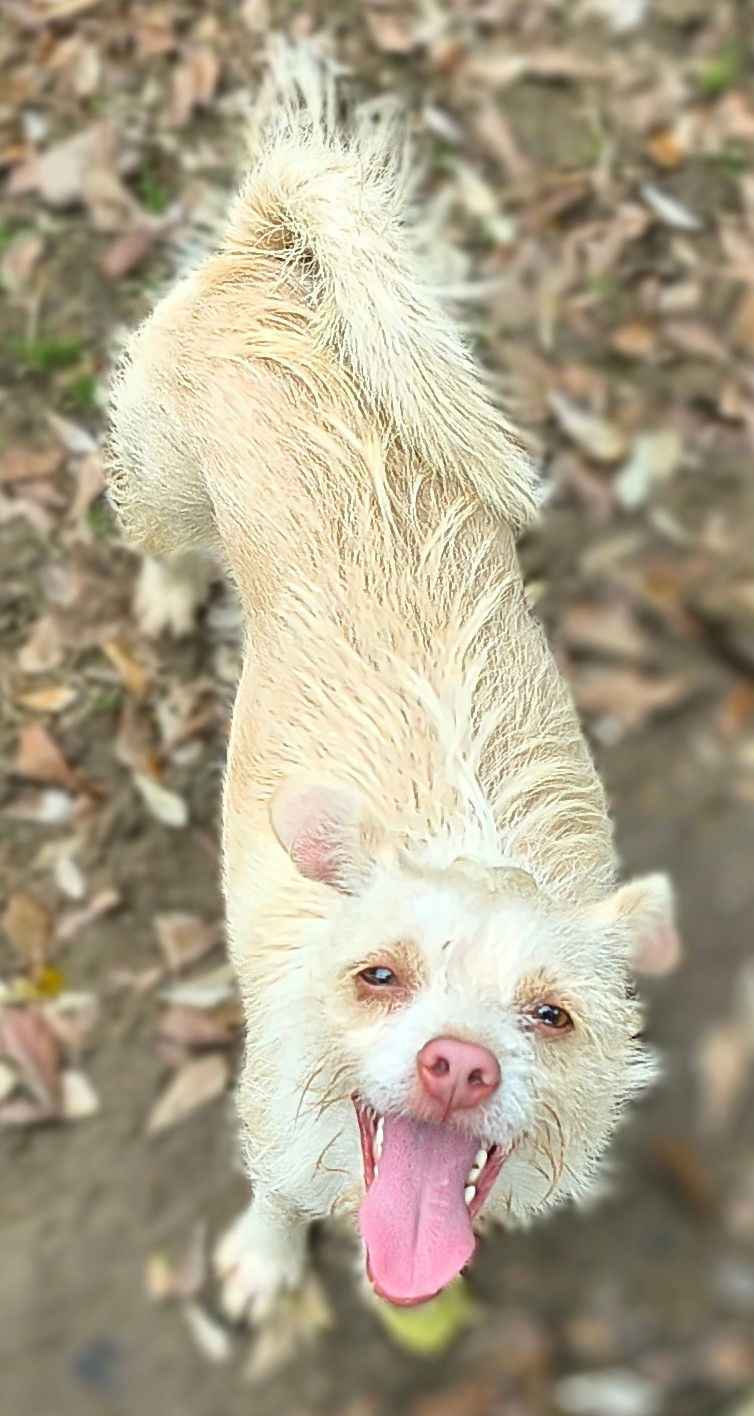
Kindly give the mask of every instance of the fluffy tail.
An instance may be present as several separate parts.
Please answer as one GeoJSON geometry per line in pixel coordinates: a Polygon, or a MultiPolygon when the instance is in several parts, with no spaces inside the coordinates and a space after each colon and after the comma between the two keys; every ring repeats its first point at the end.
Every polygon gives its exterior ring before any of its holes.
{"type": "MultiPolygon", "coordinates": [[[[307,335],[317,350],[342,363],[366,413],[380,421],[386,437],[450,484],[464,486],[517,530],[530,521],[538,503],[538,483],[519,440],[494,402],[440,291],[434,286],[411,201],[410,162],[404,128],[396,117],[363,108],[341,122],[340,95],[331,71],[306,48],[282,46],[275,53],[260,104],[251,168],[235,199],[219,255],[226,290],[228,262],[235,271],[241,325],[245,282],[257,282],[263,293],[281,270],[307,312],[307,335]]],[[[178,554],[213,541],[215,518],[206,465],[206,440],[194,405],[203,398],[202,371],[193,355],[202,350],[202,318],[222,344],[221,323],[214,329],[212,257],[167,296],[129,342],[111,394],[110,495],[129,537],[151,552],[178,554]]],[[[253,393],[249,391],[248,423],[254,421],[253,393]]],[[[250,299],[249,320],[255,319],[255,300],[250,299]]]]}
{"type": "Polygon", "coordinates": [[[253,165],[232,207],[226,249],[280,251],[296,266],[302,262],[314,290],[313,308],[316,337],[349,367],[368,407],[377,408],[406,448],[415,449],[438,474],[469,480],[480,497],[518,530],[532,519],[540,501],[538,480],[518,436],[497,407],[439,289],[428,278],[428,262],[412,203],[411,163],[405,127],[396,113],[365,106],[344,120],[334,73],[304,46],[281,45],[274,50],[252,142],[253,165]]]}

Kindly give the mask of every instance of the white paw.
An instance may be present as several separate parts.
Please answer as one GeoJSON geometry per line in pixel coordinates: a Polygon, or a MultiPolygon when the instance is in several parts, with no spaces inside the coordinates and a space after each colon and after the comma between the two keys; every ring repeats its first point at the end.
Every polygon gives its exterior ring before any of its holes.
{"type": "Polygon", "coordinates": [[[220,1302],[224,1313],[233,1323],[245,1319],[256,1323],[268,1315],[282,1295],[298,1288],[302,1280],[305,1264],[304,1230],[295,1230],[292,1236],[271,1226],[252,1208],[242,1213],[221,1238],[214,1253],[215,1268],[220,1284],[220,1302]]]}
{"type": "Polygon", "coordinates": [[[198,613],[206,599],[212,574],[206,564],[194,557],[172,564],[150,558],[144,560],[136,584],[133,607],[135,617],[142,633],[149,638],[157,638],[165,632],[176,638],[184,637],[194,630],[198,613]]]}

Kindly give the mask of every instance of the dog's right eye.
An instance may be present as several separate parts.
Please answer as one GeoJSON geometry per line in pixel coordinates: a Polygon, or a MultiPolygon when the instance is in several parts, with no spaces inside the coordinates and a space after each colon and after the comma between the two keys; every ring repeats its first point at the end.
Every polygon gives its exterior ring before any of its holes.
{"type": "Polygon", "coordinates": [[[359,972],[358,977],[369,986],[376,987],[386,987],[396,985],[398,980],[394,972],[389,968],[382,966],[375,966],[363,970],[359,972]]]}

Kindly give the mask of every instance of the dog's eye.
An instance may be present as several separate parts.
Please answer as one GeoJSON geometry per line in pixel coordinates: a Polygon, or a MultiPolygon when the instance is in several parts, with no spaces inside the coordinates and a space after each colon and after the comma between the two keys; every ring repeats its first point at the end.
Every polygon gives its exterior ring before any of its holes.
{"type": "Polygon", "coordinates": [[[546,1003],[535,1006],[530,1015],[535,1022],[549,1029],[560,1031],[574,1027],[572,1019],[566,1010],[557,1005],[546,1003]]]}
{"type": "Polygon", "coordinates": [[[382,966],[375,966],[360,971],[358,977],[367,984],[374,987],[388,987],[397,984],[398,980],[394,972],[389,968],[382,966]]]}

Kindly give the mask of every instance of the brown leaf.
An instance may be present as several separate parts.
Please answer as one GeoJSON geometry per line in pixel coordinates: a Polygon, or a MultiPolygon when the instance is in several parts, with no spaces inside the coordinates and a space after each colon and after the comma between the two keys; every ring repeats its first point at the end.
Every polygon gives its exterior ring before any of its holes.
{"type": "Polygon", "coordinates": [[[403,11],[386,8],[369,3],[363,13],[371,39],[378,49],[385,53],[397,55],[407,55],[415,52],[422,46],[422,37],[420,28],[415,17],[403,11]]]}
{"type": "Polygon", "coordinates": [[[105,483],[100,456],[97,452],[91,452],[78,459],[75,465],[76,488],[70,509],[71,520],[79,523],[85,516],[92,504],[105,491],[105,483]]]}
{"type": "Polygon", "coordinates": [[[65,684],[52,684],[44,687],[15,695],[15,701],[21,706],[32,711],[56,714],[62,712],[76,700],[76,690],[65,684]]]}
{"type": "Polygon", "coordinates": [[[46,1019],[68,1056],[77,1057],[83,1052],[101,1016],[101,1010],[97,998],[91,993],[64,992],[41,1005],[46,1019]]]}
{"type": "Polygon", "coordinates": [[[123,640],[117,636],[105,640],[102,645],[102,650],[115,668],[129,693],[138,701],[145,697],[149,686],[149,677],[145,668],[137,659],[123,640]]]}
{"type": "Polygon", "coordinates": [[[9,183],[9,190],[12,196],[36,191],[48,205],[54,208],[64,208],[83,201],[85,188],[95,169],[113,164],[118,140],[113,126],[108,120],[103,120],[47,148],[44,153],[35,155],[26,163],[14,170],[9,183]]]}
{"type": "Polygon", "coordinates": [[[749,356],[754,356],[754,287],[750,287],[743,295],[736,309],[733,325],[733,339],[736,346],[749,356]]]}
{"type": "Polygon", "coordinates": [[[3,1006],[0,1010],[0,1053],[16,1066],[25,1084],[40,1107],[51,1117],[59,1112],[62,1098],[61,1080],[62,1052],[59,1042],[39,1007],[3,1006]]]}
{"type": "Polygon", "coordinates": [[[619,461],[627,449],[627,437],[615,424],[579,405],[559,390],[551,389],[549,395],[550,406],[563,430],[592,459],[601,463],[613,463],[619,461]]]}
{"type": "Polygon", "coordinates": [[[216,921],[209,923],[192,914],[180,912],[164,912],[155,916],[154,924],[161,950],[170,969],[177,972],[206,955],[222,938],[222,924],[216,921]]]}
{"type": "Polygon", "coordinates": [[[566,607],[559,617],[558,628],[569,647],[607,657],[645,663],[650,652],[650,645],[648,639],[638,626],[628,606],[618,601],[601,604],[582,601],[573,603],[566,607]]]}
{"type": "Polygon", "coordinates": [[[100,260],[100,270],[105,277],[114,281],[119,280],[137,270],[148,260],[159,237],[158,227],[137,224],[117,237],[107,248],[100,260]]]}
{"type": "Polygon", "coordinates": [[[11,483],[50,477],[61,467],[63,459],[62,451],[58,448],[39,449],[23,444],[13,444],[6,449],[0,458],[0,481],[11,483]]]}
{"type": "Polygon", "coordinates": [[[625,358],[640,359],[650,358],[657,350],[658,338],[656,326],[647,319],[635,318],[616,327],[610,337],[610,347],[625,358]]]}
{"type": "Polygon", "coordinates": [[[2,920],[4,930],[14,948],[22,960],[36,969],[44,962],[54,936],[54,921],[51,911],[38,897],[26,891],[19,891],[9,897],[2,920]]]}
{"type": "Polygon", "coordinates": [[[119,892],[111,887],[106,887],[98,892],[83,908],[68,912],[59,919],[56,934],[57,940],[62,943],[69,942],[100,918],[116,909],[122,901],[119,892]]]}
{"type": "Polygon", "coordinates": [[[227,1059],[216,1053],[190,1061],[173,1076],[153,1107],[147,1122],[146,1132],[148,1136],[154,1136],[179,1123],[195,1110],[222,1095],[227,1086],[230,1074],[227,1059]]]}
{"type": "Polygon", "coordinates": [[[471,1380],[419,1398],[411,1405],[411,1416],[493,1416],[498,1406],[497,1400],[494,1390],[487,1382],[479,1380],[471,1380]]]}
{"type": "Polygon", "coordinates": [[[189,122],[196,108],[208,105],[214,96],[220,75],[220,63],[217,52],[208,44],[195,44],[188,47],[185,59],[174,69],[169,114],[169,121],[174,128],[182,128],[189,122]]]}
{"type": "Polygon", "coordinates": [[[636,730],[642,727],[657,714],[674,709],[690,697],[694,686],[687,676],[681,675],[654,677],[630,667],[589,666],[574,674],[573,686],[575,699],[580,711],[587,716],[606,715],[627,730],[636,730]]]}
{"type": "Polygon", "coordinates": [[[158,1023],[158,1038],[185,1050],[223,1047],[232,1042],[238,1031],[242,1018],[240,1000],[233,1000],[206,1010],[174,1005],[166,1009],[158,1023]]]}
{"type": "Polygon", "coordinates": [[[29,637],[18,652],[19,666],[24,673],[33,674],[45,672],[58,666],[63,658],[63,646],[57,622],[49,616],[41,616],[34,626],[29,637]]]}
{"type": "Polygon", "coordinates": [[[744,1021],[734,1018],[719,1021],[708,1027],[697,1044],[695,1059],[698,1083],[698,1123],[703,1135],[718,1135],[727,1128],[753,1075],[754,1048],[750,1029],[744,1021]]]}
{"type": "Polygon", "coordinates": [[[655,1136],[651,1148],[652,1157],[660,1177],[682,1206],[703,1219],[710,1219],[716,1214],[718,1207],[718,1196],[701,1154],[689,1139],[676,1132],[665,1132],[655,1136]]]}
{"type": "Polygon", "coordinates": [[[678,127],[661,129],[652,134],[646,145],[648,154],[654,163],[663,168],[672,169],[681,165],[685,160],[688,154],[687,149],[682,140],[682,134],[678,127]]]}
{"type": "Polygon", "coordinates": [[[32,723],[21,726],[18,747],[12,770],[18,775],[36,781],[58,786],[70,791],[76,791],[80,786],[80,779],[68,764],[53,737],[41,724],[32,723]]]}
{"type": "Polygon", "coordinates": [[[45,249],[44,238],[38,233],[30,232],[10,242],[3,254],[0,264],[0,273],[5,289],[13,295],[18,295],[25,291],[32,281],[45,249]]]}

